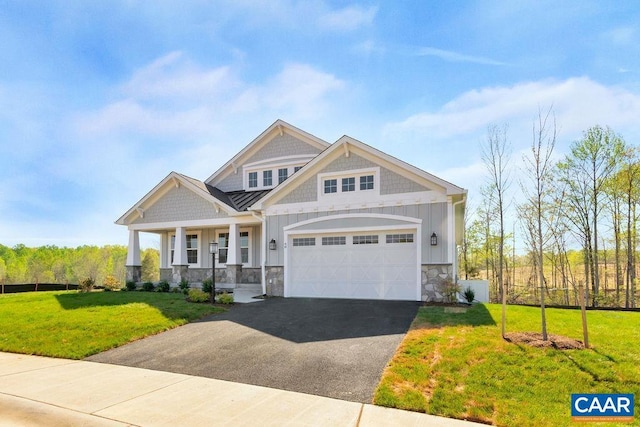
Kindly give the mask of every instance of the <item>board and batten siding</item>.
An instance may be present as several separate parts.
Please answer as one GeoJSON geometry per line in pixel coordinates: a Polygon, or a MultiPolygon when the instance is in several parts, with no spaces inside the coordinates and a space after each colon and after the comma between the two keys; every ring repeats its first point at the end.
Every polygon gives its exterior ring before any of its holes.
{"type": "Polygon", "coordinates": [[[372,218],[358,218],[357,214],[380,214],[401,216],[422,219],[422,264],[439,263],[448,263],[447,249],[449,240],[447,222],[447,203],[425,204],[356,209],[322,212],[295,213],[279,215],[267,216],[266,220],[267,234],[267,241],[273,238],[278,242],[276,251],[267,251],[266,265],[278,266],[284,265],[284,227],[306,220],[347,214],[354,215],[354,219],[341,219],[338,226],[334,220],[328,225],[314,224],[304,228],[318,230],[325,228],[333,229],[338,228],[371,227],[405,225],[409,228],[411,224],[394,220],[383,220],[372,218]],[[434,231],[438,237],[438,246],[430,246],[430,236],[434,231]]]}

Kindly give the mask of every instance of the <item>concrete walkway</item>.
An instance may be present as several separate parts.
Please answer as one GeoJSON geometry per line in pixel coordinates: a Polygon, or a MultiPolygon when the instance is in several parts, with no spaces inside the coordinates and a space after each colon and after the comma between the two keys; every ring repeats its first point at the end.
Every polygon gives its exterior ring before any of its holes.
{"type": "Polygon", "coordinates": [[[179,374],[90,362],[22,355],[0,352],[0,426],[216,426],[220,425],[235,426],[251,425],[276,426],[429,426],[456,427],[479,425],[474,423],[318,396],[179,374]]]}

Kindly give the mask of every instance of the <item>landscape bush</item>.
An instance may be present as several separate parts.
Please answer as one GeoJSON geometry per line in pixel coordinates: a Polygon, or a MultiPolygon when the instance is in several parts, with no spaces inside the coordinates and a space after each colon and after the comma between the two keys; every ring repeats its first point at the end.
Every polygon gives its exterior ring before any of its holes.
{"type": "Polygon", "coordinates": [[[186,279],[182,279],[179,284],[179,287],[183,293],[183,294],[187,295],[189,291],[190,287],[189,281],[186,279]]]}
{"type": "Polygon", "coordinates": [[[213,281],[210,279],[204,279],[202,283],[202,291],[206,293],[211,293],[213,285],[213,281]]]}
{"type": "Polygon", "coordinates": [[[155,289],[155,287],[153,283],[151,282],[144,282],[142,286],[142,290],[146,292],[153,292],[155,289]]]}
{"type": "Polygon", "coordinates": [[[80,292],[88,292],[92,291],[95,283],[94,279],[90,277],[84,278],[86,279],[81,280],[78,288],[80,292]]]}
{"type": "Polygon", "coordinates": [[[137,289],[137,285],[135,281],[128,280],[130,281],[126,281],[125,288],[128,291],[134,291],[137,289]]]}
{"type": "Polygon", "coordinates": [[[232,304],[234,303],[234,299],[233,294],[227,293],[226,292],[218,296],[217,301],[221,304],[232,304]]]}
{"type": "Polygon", "coordinates": [[[474,301],[475,297],[475,293],[474,290],[469,287],[468,286],[465,290],[463,295],[467,302],[470,304],[474,301]]]}
{"type": "Polygon", "coordinates": [[[199,289],[192,289],[188,290],[188,301],[196,303],[200,303],[207,302],[210,300],[210,294],[206,293],[199,289]]]}
{"type": "Polygon", "coordinates": [[[110,291],[120,289],[121,285],[120,281],[113,276],[111,275],[107,275],[103,283],[104,289],[106,291],[110,291]]]}
{"type": "Polygon", "coordinates": [[[169,292],[171,288],[169,283],[165,280],[158,282],[158,284],[156,290],[158,292],[169,292]]]}

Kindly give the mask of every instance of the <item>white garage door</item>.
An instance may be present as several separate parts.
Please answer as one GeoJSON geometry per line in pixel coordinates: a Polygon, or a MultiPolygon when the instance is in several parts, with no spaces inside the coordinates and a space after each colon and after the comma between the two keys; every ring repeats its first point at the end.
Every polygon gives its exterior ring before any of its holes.
{"type": "Polygon", "coordinates": [[[289,239],[288,296],[367,299],[418,300],[418,266],[417,235],[415,230],[362,233],[340,233],[309,235],[297,235],[289,239]]]}

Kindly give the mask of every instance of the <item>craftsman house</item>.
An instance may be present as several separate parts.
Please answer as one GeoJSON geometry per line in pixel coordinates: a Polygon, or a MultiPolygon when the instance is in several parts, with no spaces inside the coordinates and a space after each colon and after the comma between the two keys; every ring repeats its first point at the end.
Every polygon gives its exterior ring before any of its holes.
{"type": "Polygon", "coordinates": [[[203,182],[173,171],[115,222],[129,228],[127,279],[139,281],[141,272],[139,233],[157,233],[160,237],[161,278],[175,284],[184,279],[195,284],[211,276],[212,261],[208,248],[211,241],[218,242],[220,248],[216,262],[216,283],[228,287],[251,283],[261,285],[263,293],[275,296],[410,300],[442,300],[442,283],[457,280],[457,246],[461,243],[466,195],[465,190],[352,138],[345,136],[330,144],[279,119],[203,182]]]}

